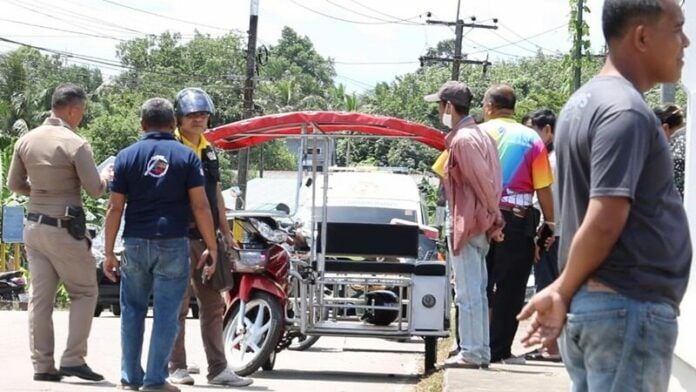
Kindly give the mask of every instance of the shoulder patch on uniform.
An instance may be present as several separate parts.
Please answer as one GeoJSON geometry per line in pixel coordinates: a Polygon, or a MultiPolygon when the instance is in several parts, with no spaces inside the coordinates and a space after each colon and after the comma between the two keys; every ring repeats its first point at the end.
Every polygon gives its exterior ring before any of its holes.
{"type": "Polygon", "coordinates": [[[165,157],[161,155],[156,155],[151,157],[147,165],[146,171],[144,175],[153,177],[158,178],[163,177],[168,172],[169,164],[165,157]]]}

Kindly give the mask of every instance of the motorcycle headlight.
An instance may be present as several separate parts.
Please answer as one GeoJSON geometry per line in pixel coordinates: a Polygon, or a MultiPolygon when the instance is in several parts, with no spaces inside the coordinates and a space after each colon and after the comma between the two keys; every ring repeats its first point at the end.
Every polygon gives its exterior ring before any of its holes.
{"type": "Polygon", "coordinates": [[[251,217],[250,221],[254,227],[259,233],[261,236],[270,242],[277,243],[281,243],[287,241],[287,234],[280,230],[276,230],[272,229],[269,225],[262,221],[252,218],[251,217]]]}

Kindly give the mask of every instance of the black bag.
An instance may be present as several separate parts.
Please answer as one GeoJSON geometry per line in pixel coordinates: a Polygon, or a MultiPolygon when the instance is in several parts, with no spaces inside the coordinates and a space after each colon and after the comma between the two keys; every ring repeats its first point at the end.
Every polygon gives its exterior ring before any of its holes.
{"type": "Polygon", "coordinates": [[[210,283],[215,290],[222,292],[231,290],[234,286],[233,271],[233,261],[235,257],[238,257],[236,250],[228,246],[225,241],[224,241],[220,232],[217,233],[218,255],[218,259],[216,262],[216,268],[214,273],[210,279],[210,283]]]}
{"type": "Polygon", "coordinates": [[[83,207],[79,206],[68,206],[66,209],[66,215],[69,219],[66,228],[70,235],[77,240],[81,240],[88,239],[87,235],[86,222],[86,218],[83,207]]]}

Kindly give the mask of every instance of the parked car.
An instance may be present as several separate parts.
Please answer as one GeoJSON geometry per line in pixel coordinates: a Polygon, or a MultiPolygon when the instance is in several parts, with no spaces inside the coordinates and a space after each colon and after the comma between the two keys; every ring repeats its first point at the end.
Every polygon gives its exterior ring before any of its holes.
{"type": "MultiPolygon", "coordinates": [[[[95,305],[94,317],[99,317],[105,309],[109,309],[114,316],[120,316],[121,312],[120,303],[120,283],[109,280],[103,273],[102,264],[104,260],[104,246],[103,227],[96,235],[93,240],[92,247],[92,252],[96,261],[96,274],[99,291],[97,304],[95,305]]],[[[197,301],[194,295],[190,299],[190,306],[191,312],[194,318],[198,318],[199,312],[197,301]]],[[[115,244],[121,244],[120,231],[115,244]]],[[[122,249],[117,245],[115,250],[118,255],[122,249]]],[[[149,306],[153,305],[151,296],[149,306]]],[[[124,225],[122,221],[121,231],[124,225]]]]}

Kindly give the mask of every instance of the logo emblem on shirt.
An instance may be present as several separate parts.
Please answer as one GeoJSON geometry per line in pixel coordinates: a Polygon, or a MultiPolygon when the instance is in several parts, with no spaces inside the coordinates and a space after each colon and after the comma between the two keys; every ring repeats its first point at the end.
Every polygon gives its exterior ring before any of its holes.
{"type": "Polygon", "coordinates": [[[145,174],[147,176],[151,176],[157,178],[162,177],[168,172],[169,164],[165,157],[161,155],[156,155],[151,157],[147,165],[147,168],[145,174]]]}
{"type": "Polygon", "coordinates": [[[216,156],[215,152],[211,150],[208,150],[206,153],[208,160],[212,161],[217,159],[216,156]]]}

